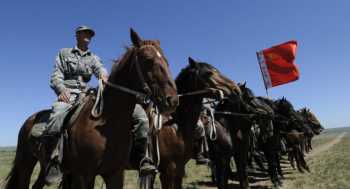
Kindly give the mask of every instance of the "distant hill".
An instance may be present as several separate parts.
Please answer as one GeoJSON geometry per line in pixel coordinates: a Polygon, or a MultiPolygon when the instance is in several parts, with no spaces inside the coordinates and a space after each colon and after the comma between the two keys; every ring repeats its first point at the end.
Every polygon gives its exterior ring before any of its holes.
{"type": "Polygon", "coordinates": [[[337,127],[339,128],[334,128],[326,129],[325,132],[324,130],[322,134],[331,133],[336,133],[340,132],[338,133],[345,132],[350,132],[350,127],[337,127]]]}
{"type": "Polygon", "coordinates": [[[0,147],[0,151],[2,152],[7,151],[15,151],[16,147],[15,146],[12,146],[8,147],[0,147]]]}
{"type": "MultiPolygon", "coordinates": [[[[326,134],[339,133],[346,132],[350,133],[350,126],[346,127],[342,127],[332,128],[326,129],[320,134],[326,134]]],[[[15,151],[16,147],[17,146],[4,147],[0,146],[0,151],[15,151]]]]}

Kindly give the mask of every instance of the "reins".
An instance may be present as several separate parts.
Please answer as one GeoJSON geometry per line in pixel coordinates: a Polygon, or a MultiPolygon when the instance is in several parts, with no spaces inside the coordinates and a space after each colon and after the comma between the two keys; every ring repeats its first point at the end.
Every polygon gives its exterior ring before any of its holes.
{"type": "Polygon", "coordinates": [[[197,90],[199,91],[187,92],[189,93],[178,94],[178,97],[192,96],[196,95],[205,94],[209,92],[208,90],[197,90]]]}
{"type": "Polygon", "coordinates": [[[254,114],[248,114],[238,113],[226,111],[215,111],[214,115],[215,114],[228,115],[236,117],[242,117],[253,118],[254,116],[254,114]]]}
{"type": "Polygon", "coordinates": [[[137,74],[141,82],[143,90],[145,91],[144,93],[116,84],[112,83],[108,81],[103,83],[101,79],[99,79],[98,91],[97,94],[97,98],[93,107],[91,111],[91,115],[96,118],[100,117],[102,114],[104,104],[103,103],[103,92],[105,87],[104,84],[107,86],[111,87],[113,89],[132,95],[136,97],[136,98],[140,103],[149,104],[151,101],[152,92],[145,79],[141,71],[140,65],[138,63],[138,57],[136,53],[133,63],[135,66],[137,74]]]}
{"type": "Polygon", "coordinates": [[[120,85],[114,84],[110,82],[106,82],[104,83],[100,78],[99,81],[97,96],[95,103],[91,111],[91,115],[96,118],[100,117],[102,113],[104,105],[103,102],[103,92],[105,87],[104,84],[107,85],[112,88],[119,91],[135,96],[141,102],[146,104],[150,102],[150,96],[144,93],[125,87],[120,85]]]}

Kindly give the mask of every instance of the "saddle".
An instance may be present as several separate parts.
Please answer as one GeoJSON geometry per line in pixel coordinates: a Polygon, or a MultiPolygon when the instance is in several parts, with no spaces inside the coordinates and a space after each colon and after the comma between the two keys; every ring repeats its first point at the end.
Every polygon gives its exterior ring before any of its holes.
{"type": "MultiPolygon", "coordinates": [[[[68,129],[67,126],[72,125],[72,124],[77,118],[86,103],[88,98],[91,97],[94,99],[96,96],[96,90],[94,89],[90,89],[87,94],[89,94],[83,97],[76,103],[67,111],[59,115],[61,121],[57,124],[61,124],[63,125],[61,133],[64,129],[68,129]]],[[[32,128],[31,131],[31,135],[35,138],[40,138],[46,135],[46,132],[48,128],[48,124],[52,111],[51,109],[47,109],[38,113],[34,122],[35,123],[32,128]]]]}

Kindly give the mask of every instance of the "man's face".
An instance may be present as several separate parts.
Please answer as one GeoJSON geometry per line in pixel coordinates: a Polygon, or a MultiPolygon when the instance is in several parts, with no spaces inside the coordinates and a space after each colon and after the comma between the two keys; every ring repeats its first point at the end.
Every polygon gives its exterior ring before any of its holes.
{"type": "Polygon", "coordinates": [[[209,117],[206,115],[200,115],[200,118],[203,124],[206,125],[209,123],[209,117]]]}
{"type": "Polygon", "coordinates": [[[88,31],[81,31],[76,34],[77,41],[79,44],[83,44],[88,45],[90,43],[92,36],[90,32],[88,31]]]}

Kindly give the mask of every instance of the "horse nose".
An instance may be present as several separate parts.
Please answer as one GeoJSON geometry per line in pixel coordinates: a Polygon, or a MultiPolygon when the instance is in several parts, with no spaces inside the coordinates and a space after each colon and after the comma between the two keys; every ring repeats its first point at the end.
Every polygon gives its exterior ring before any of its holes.
{"type": "Polygon", "coordinates": [[[171,107],[175,107],[178,106],[179,100],[177,96],[167,96],[166,99],[167,105],[171,107]]]}

